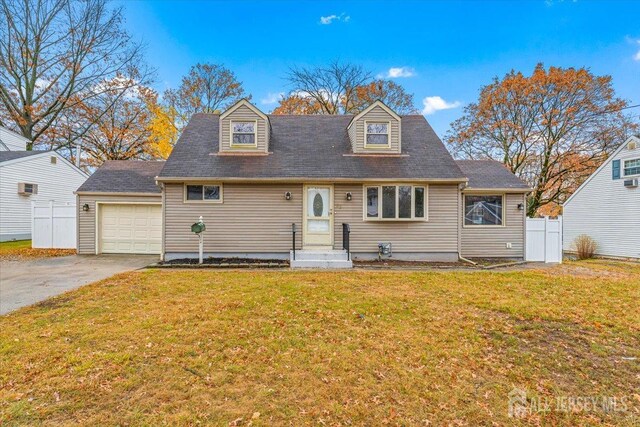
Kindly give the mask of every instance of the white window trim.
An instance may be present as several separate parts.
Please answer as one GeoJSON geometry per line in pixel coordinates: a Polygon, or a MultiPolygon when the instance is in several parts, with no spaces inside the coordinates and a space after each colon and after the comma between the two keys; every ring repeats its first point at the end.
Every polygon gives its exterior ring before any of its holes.
{"type": "Polygon", "coordinates": [[[183,183],[183,203],[188,204],[219,204],[223,203],[223,184],[218,182],[196,182],[192,183],[191,182],[187,183],[183,183]],[[203,193],[204,191],[204,186],[220,186],[220,196],[218,200],[204,199],[204,193],[203,196],[203,200],[187,200],[187,186],[203,186],[203,193]]]}
{"type": "Polygon", "coordinates": [[[506,211],[507,195],[506,193],[484,192],[471,192],[469,193],[464,193],[462,196],[462,224],[463,228],[502,228],[506,227],[506,211]],[[478,224],[466,224],[465,218],[466,212],[466,196],[502,196],[502,222],[500,225],[478,224]]]}
{"type": "MultiPolygon", "coordinates": [[[[258,144],[258,121],[249,119],[250,120],[231,120],[229,130],[230,135],[230,139],[229,143],[231,148],[257,148],[258,144]],[[254,123],[254,144],[238,144],[233,142],[233,135],[234,137],[233,127],[234,123],[254,123]]],[[[242,134],[248,134],[247,132],[242,134]]]]}
{"type": "Polygon", "coordinates": [[[632,158],[628,159],[622,159],[622,177],[633,177],[640,176],[640,173],[635,174],[631,174],[627,175],[625,169],[626,171],[626,162],[637,161],[639,161],[640,163],[640,158],[632,158]]]}
{"type": "Polygon", "coordinates": [[[363,193],[363,220],[373,222],[427,222],[429,219],[429,186],[425,184],[399,183],[384,183],[382,184],[364,184],[362,189],[363,193]],[[399,204],[398,187],[403,186],[412,186],[411,195],[411,218],[382,218],[382,187],[386,187],[388,186],[396,186],[395,208],[396,216],[399,212],[399,204]],[[367,216],[367,188],[378,188],[378,217],[375,218],[367,216]],[[415,217],[415,188],[417,187],[424,188],[424,217],[415,217]]]}
{"type": "Polygon", "coordinates": [[[369,149],[387,149],[391,148],[391,122],[383,120],[364,120],[364,148],[369,149]],[[368,131],[367,133],[368,123],[375,124],[387,124],[387,145],[379,144],[368,144],[367,141],[368,131]]]}

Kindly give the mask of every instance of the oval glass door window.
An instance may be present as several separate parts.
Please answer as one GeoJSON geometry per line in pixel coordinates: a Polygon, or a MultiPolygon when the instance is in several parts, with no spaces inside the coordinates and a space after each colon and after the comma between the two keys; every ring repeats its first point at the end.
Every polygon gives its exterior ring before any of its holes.
{"type": "Polygon", "coordinates": [[[317,193],[314,198],[313,201],[313,215],[316,217],[321,217],[323,212],[323,199],[320,193],[317,193]]]}
{"type": "Polygon", "coordinates": [[[307,218],[328,218],[329,214],[329,198],[330,194],[329,189],[321,188],[308,188],[307,193],[307,218]]]}

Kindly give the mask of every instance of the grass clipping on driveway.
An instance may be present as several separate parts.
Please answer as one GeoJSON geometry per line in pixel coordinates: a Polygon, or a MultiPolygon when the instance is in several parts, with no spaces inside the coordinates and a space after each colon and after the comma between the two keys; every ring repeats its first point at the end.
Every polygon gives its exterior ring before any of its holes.
{"type": "Polygon", "coordinates": [[[153,270],[119,275],[0,318],[0,424],[80,424],[349,425],[488,425],[492,424],[635,425],[640,417],[640,265],[589,260],[539,271],[509,272],[403,272],[179,271],[153,270]],[[529,411],[520,418],[508,418],[509,393],[516,387],[527,392],[527,404],[565,397],[618,398],[616,410],[588,409],[529,411]]]}

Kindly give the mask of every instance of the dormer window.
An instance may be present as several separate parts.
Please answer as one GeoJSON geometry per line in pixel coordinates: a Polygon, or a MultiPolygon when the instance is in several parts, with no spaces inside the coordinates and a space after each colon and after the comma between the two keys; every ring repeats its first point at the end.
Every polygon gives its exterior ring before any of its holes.
{"type": "Polygon", "coordinates": [[[370,122],[366,121],[365,124],[366,135],[365,136],[365,148],[385,147],[389,147],[389,134],[390,122],[370,122]]]}
{"type": "Polygon", "coordinates": [[[241,147],[256,146],[256,121],[231,121],[232,132],[232,136],[231,145],[241,147]]]}

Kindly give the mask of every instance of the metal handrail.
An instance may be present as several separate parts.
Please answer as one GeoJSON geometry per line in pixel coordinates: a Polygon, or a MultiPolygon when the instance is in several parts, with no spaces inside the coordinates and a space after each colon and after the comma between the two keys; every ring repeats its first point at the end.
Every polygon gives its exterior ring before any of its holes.
{"type": "Polygon", "coordinates": [[[296,258],[296,234],[296,224],[294,223],[292,223],[292,248],[293,260],[297,259],[296,258]]]}
{"type": "Polygon", "coordinates": [[[344,250],[346,250],[348,256],[348,260],[350,260],[350,225],[346,223],[342,223],[342,245],[344,250]]]}

